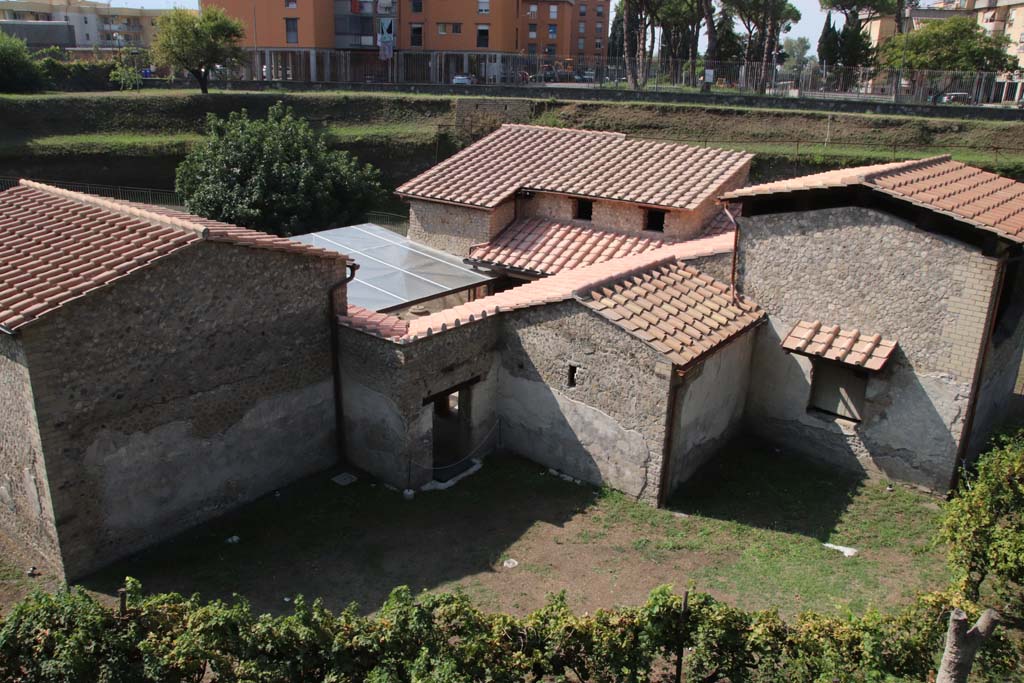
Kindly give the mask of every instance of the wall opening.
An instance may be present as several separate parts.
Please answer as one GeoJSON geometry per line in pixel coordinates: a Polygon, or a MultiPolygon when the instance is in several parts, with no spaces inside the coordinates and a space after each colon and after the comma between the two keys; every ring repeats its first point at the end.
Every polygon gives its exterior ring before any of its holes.
{"type": "Polygon", "coordinates": [[[666,213],[666,211],[657,209],[646,209],[645,225],[645,229],[651,231],[664,232],[666,213]]]}
{"type": "Polygon", "coordinates": [[[584,199],[576,199],[575,216],[576,219],[589,221],[592,220],[593,210],[593,201],[584,199]]]}
{"type": "Polygon", "coordinates": [[[859,423],[863,412],[867,380],[867,375],[864,371],[851,368],[832,362],[813,359],[811,394],[808,410],[859,423]]]}
{"type": "Polygon", "coordinates": [[[571,364],[568,366],[567,379],[566,383],[567,387],[575,387],[577,382],[577,372],[578,366],[571,364]]]}
{"type": "Polygon", "coordinates": [[[472,464],[468,459],[470,448],[470,398],[472,386],[462,385],[436,395],[432,399],[432,427],[433,441],[432,448],[433,456],[434,478],[439,481],[446,481],[458,475],[472,464]]]}

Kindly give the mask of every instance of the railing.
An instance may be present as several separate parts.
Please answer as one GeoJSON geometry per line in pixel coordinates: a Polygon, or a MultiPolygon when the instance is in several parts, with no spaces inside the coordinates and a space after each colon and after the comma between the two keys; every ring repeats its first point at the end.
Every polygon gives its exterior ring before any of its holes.
{"type": "MultiPolygon", "coordinates": [[[[174,208],[183,208],[184,202],[175,191],[169,190],[146,188],[123,187],[56,180],[37,180],[39,182],[59,188],[132,202],[156,205],[174,208]]],[[[0,190],[5,190],[18,185],[18,178],[10,177],[0,177],[0,190]]]]}
{"type": "Polygon", "coordinates": [[[394,213],[370,211],[366,215],[366,221],[384,227],[388,228],[403,235],[408,234],[409,220],[408,215],[394,214],[394,213]]]}
{"type": "MultiPolygon", "coordinates": [[[[381,61],[376,51],[252,49],[244,66],[236,76],[243,80],[287,80],[332,83],[454,84],[492,84],[509,84],[556,88],[634,89],[627,76],[627,66],[623,60],[597,57],[487,52],[443,52],[416,50],[397,51],[391,60],[381,61]]],[[[759,94],[781,97],[929,103],[990,103],[1000,101],[1004,91],[995,85],[1004,80],[998,73],[822,66],[815,63],[798,66],[759,61],[729,62],[661,58],[650,62],[636,80],[635,89],[650,92],[699,92],[759,94]]]]}

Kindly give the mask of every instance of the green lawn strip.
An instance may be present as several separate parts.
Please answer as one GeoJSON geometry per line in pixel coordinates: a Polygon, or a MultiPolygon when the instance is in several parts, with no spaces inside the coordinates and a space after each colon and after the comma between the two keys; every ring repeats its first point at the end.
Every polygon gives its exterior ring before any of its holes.
{"type": "Polygon", "coordinates": [[[337,144],[373,142],[388,143],[425,143],[432,142],[443,128],[439,128],[439,121],[409,121],[407,122],[386,122],[348,125],[342,124],[330,124],[323,132],[330,143],[337,144]]]}
{"type": "Polygon", "coordinates": [[[0,146],[0,154],[7,156],[35,155],[112,154],[136,156],[144,156],[156,154],[185,154],[190,146],[202,139],[201,135],[189,133],[179,133],[173,134],[159,133],[133,132],[131,133],[101,133],[69,135],[44,136],[6,142],[0,146]]]}

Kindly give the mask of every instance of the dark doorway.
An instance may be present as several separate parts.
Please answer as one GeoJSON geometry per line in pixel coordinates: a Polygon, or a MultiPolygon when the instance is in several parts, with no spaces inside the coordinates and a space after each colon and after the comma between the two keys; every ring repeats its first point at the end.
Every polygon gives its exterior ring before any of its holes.
{"type": "Polygon", "coordinates": [[[470,430],[471,418],[470,413],[472,384],[464,384],[431,397],[433,405],[432,416],[434,478],[439,481],[448,481],[473,465],[469,457],[472,446],[470,442],[470,430]]]}

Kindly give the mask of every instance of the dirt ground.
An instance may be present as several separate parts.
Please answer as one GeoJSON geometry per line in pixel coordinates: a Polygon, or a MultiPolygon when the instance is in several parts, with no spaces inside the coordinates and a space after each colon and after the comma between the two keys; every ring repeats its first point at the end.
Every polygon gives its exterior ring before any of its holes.
{"type": "MultiPolygon", "coordinates": [[[[344,488],[330,481],[331,473],[312,477],[121,562],[81,583],[111,602],[125,575],[139,578],[147,591],[199,592],[206,599],[245,596],[257,611],[288,612],[294,595],[319,596],[334,611],[356,601],[365,613],[376,610],[394,586],[407,585],[414,590],[463,590],[484,609],[522,614],[543,605],[549,593],[565,590],[572,608],[581,611],[642,602],[653,588],[665,584],[705,591],[745,608],[778,607],[787,616],[806,609],[859,611],[870,605],[892,610],[921,590],[939,588],[946,579],[941,548],[929,547],[939,510],[938,500],[908,489],[844,478],[801,460],[740,443],[678,493],[668,509],[656,510],[614,492],[566,482],[530,462],[510,457],[488,458],[482,470],[449,490],[420,493],[411,501],[377,483],[361,480],[344,488]],[[857,547],[861,554],[851,559],[821,545],[826,541],[857,547]]],[[[47,578],[10,577],[0,592],[4,610],[33,585],[50,588],[47,578]]]]}

